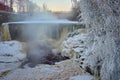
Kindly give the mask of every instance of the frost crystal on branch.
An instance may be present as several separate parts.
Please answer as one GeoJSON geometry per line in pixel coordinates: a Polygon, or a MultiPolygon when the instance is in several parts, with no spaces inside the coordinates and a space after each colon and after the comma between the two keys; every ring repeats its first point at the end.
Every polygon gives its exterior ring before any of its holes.
{"type": "Polygon", "coordinates": [[[94,63],[95,65],[93,66],[95,70],[96,65],[97,67],[99,62],[100,64],[99,63],[100,69],[100,75],[102,80],[119,80],[120,78],[120,63],[119,65],[120,59],[120,50],[119,52],[120,44],[120,25],[120,0],[80,0],[80,5],[82,18],[83,18],[87,27],[88,31],[92,31],[94,35],[94,44],[91,49],[92,53],[96,54],[94,55],[96,56],[89,56],[89,58],[88,63],[92,61],[93,59],[97,61],[93,61],[98,63],[94,63]]]}

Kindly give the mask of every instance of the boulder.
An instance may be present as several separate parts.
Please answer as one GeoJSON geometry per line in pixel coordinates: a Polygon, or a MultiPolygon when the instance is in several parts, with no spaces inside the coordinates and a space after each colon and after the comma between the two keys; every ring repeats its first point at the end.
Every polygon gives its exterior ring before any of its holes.
{"type": "Polygon", "coordinates": [[[0,42],[0,77],[3,77],[7,75],[10,71],[14,70],[20,66],[21,65],[21,61],[23,61],[26,57],[26,52],[23,48],[23,46],[21,42],[17,41],[3,41],[5,42],[0,42]]]}
{"type": "Polygon", "coordinates": [[[85,51],[87,47],[86,44],[87,43],[86,40],[88,36],[87,34],[77,34],[79,35],[75,35],[72,37],[68,37],[62,44],[61,48],[62,52],[61,51],[62,56],[65,56],[71,58],[75,57],[76,59],[78,57],[79,59],[79,56],[83,54],[85,51]]]}
{"type": "Polygon", "coordinates": [[[21,42],[15,41],[3,41],[5,42],[0,42],[0,62],[5,63],[17,62],[23,60],[26,56],[26,54],[23,49],[22,44],[21,42]]]}

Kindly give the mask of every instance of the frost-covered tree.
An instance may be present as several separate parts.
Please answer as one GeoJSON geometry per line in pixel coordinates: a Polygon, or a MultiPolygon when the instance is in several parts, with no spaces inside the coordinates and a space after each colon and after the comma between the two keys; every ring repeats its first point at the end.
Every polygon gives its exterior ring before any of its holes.
{"type": "Polygon", "coordinates": [[[91,51],[93,56],[89,59],[93,59],[94,57],[94,62],[96,65],[96,67],[99,63],[100,67],[100,74],[101,80],[120,80],[120,0],[80,0],[80,6],[82,14],[81,14],[86,24],[87,29],[93,33],[94,37],[94,43],[92,47],[91,46],[91,51]]]}
{"type": "Polygon", "coordinates": [[[78,21],[80,17],[79,14],[80,14],[80,10],[79,7],[80,9],[79,2],[80,1],[75,0],[71,0],[72,5],[72,9],[73,17],[72,15],[71,20],[76,21],[78,21]]]}

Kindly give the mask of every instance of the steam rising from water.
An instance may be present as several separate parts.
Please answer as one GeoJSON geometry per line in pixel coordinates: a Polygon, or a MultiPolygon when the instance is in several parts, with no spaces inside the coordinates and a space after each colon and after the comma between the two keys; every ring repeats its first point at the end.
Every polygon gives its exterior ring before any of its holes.
{"type": "MultiPolygon", "coordinates": [[[[45,57],[49,55],[50,54],[57,54],[53,52],[52,53],[53,45],[51,45],[55,43],[54,40],[55,39],[59,39],[60,35],[59,33],[61,33],[58,31],[62,30],[62,27],[59,27],[59,24],[29,24],[22,27],[22,35],[25,39],[26,37],[26,39],[28,43],[28,53],[27,57],[32,64],[35,65],[39,63],[41,63],[47,60],[46,59],[45,57]]],[[[26,20],[31,22],[32,21],[59,21],[56,17],[51,14],[47,13],[43,13],[39,14],[35,14],[32,16],[31,16],[27,19],[26,20]]]]}
{"type": "MultiPolygon", "coordinates": [[[[53,24],[55,25],[50,24],[52,25],[46,24],[28,24],[28,25],[22,28],[23,36],[27,38],[27,41],[36,41],[40,40],[38,41],[46,39],[49,35],[50,37],[50,34],[53,35],[55,34],[52,34],[54,31],[58,29],[58,25],[53,24]]],[[[49,13],[39,13],[41,14],[36,13],[38,14],[33,14],[33,16],[31,16],[27,19],[25,20],[30,21],[52,21],[50,20],[54,21],[57,21],[58,19],[56,17],[49,13]]]]}

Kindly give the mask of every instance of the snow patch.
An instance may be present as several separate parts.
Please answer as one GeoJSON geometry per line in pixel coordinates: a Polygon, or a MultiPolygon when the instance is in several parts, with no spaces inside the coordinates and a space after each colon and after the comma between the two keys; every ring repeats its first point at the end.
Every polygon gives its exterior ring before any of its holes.
{"type": "Polygon", "coordinates": [[[3,41],[5,42],[0,42],[0,62],[8,62],[6,63],[11,62],[16,62],[22,60],[26,57],[26,53],[22,52],[22,44],[20,42],[16,41],[3,41]]]}

